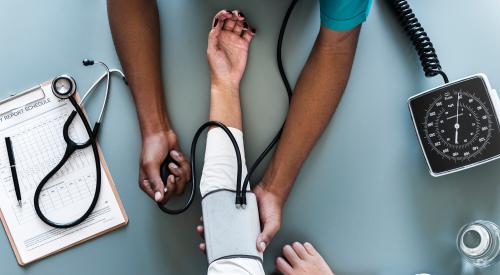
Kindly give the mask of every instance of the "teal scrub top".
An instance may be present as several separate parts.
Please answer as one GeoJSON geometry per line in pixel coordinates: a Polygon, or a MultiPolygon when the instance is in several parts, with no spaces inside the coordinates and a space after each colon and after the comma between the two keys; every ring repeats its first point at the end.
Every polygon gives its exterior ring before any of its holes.
{"type": "Polygon", "coordinates": [[[332,30],[341,31],[349,30],[364,22],[368,16],[372,0],[320,0],[321,25],[332,30]]]}

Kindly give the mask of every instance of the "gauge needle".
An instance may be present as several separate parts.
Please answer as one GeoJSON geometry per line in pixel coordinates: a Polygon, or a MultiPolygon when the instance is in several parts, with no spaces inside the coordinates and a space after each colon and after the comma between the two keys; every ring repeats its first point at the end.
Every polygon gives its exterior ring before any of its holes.
{"type": "Polygon", "coordinates": [[[459,121],[459,107],[460,93],[458,93],[457,96],[456,118],[456,122],[454,126],[455,130],[455,144],[458,144],[458,129],[460,128],[459,121]]]}
{"type": "MultiPolygon", "coordinates": [[[[456,115],[454,115],[452,116],[445,118],[448,120],[456,117],[456,115]]],[[[460,113],[459,115],[458,113],[458,116],[462,116],[463,114],[464,113],[460,113]]]]}

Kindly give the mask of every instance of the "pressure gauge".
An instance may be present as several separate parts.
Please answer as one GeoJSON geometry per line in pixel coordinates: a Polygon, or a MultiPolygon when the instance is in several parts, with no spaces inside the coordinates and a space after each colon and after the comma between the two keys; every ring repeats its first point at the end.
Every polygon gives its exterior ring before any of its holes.
{"type": "Polygon", "coordinates": [[[498,114],[500,110],[500,101],[496,91],[491,88],[486,75],[478,74],[446,84],[419,94],[409,99],[409,108],[419,141],[432,176],[439,176],[462,170],[485,163],[500,157],[500,132],[498,114]]]}
{"type": "Polygon", "coordinates": [[[62,75],[57,77],[52,81],[52,92],[59,98],[64,99],[68,98],[73,95],[76,90],[76,83],[74,79],[70,76],[66,75],[62,75]]]}

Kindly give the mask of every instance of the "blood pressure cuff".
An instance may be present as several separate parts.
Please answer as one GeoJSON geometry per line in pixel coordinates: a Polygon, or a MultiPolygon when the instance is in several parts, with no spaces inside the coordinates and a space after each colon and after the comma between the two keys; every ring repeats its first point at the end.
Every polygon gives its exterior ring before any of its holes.
{"type": "Polygon", "coordinates": [[[223,189],[219,189],[206,194],[202,200],[203,221],[205,230],[206,252],[209,264],[217,260],[232,258],[250,258],[258,260],[262,262],[263,256],[256,248],[256,243],[257,237],[260,232],[260,226],[258,210],[255,194],[251,192],[246,192],[247,204],[245,208],[239,207],[237,208],[235,202],[235,191],[223,189]]]}

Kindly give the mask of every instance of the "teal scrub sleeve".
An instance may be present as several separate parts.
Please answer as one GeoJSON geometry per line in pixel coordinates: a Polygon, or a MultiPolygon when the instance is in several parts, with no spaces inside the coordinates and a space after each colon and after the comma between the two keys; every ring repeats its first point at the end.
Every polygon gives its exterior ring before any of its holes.
{"type": "Polygon", "coordinates": [[[364,22],[368,16],[372,1],[373,0],[320,0],[320,5],[321,25],[332,30],[341,31],[349,30],[364,22]]]}

